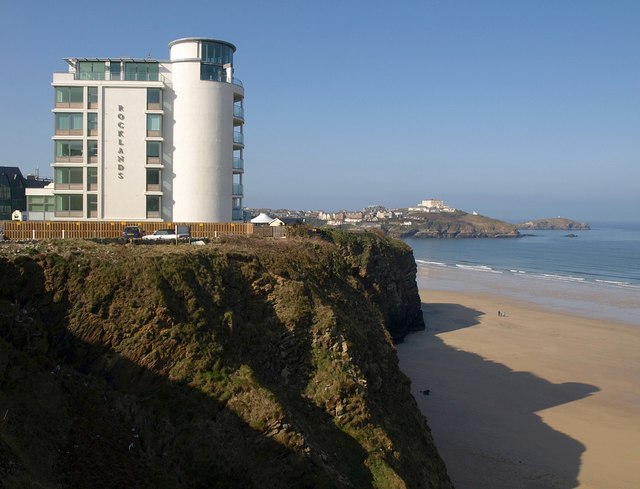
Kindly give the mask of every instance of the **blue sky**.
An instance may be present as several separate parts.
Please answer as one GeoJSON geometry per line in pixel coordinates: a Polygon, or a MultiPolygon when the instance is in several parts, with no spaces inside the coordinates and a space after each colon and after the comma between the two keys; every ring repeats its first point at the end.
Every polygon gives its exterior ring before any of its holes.
{"type": "Polygon", "coordinates": [[[66,70],[65,56],[119,56],[168,58],[168,42],[181,37],[204,36],[232,41],[238,48],[234,60],[236,74],[245,85],[245,205],[255,207],[338,210],[381,204],[391,207],[411,206],[426,198],[440,198],[453,207],[510,220],[560,215],[583,220],[640,220],[640,2],[633,0],[556,0],[290,1],[267,1],[97,2],[75,1],[45,2],[0,0],[0,38],[3,48],[3,67],[0,79],[0,142],[0,165],[16,165],[29,174],[38,166],[42,175],[52,175],[52,72],[66,70]]]}

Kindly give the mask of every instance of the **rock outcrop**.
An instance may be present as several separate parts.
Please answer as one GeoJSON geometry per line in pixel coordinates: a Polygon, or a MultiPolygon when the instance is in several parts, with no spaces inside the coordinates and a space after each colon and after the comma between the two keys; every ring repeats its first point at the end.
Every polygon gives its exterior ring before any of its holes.
{"type": "Polygon", "coordinates": [[[516,224],[518,229],[535,230],[590,230],[590,225],[586,223],[582,223],[568,219],[559,217],[557,218],[551,218],[528,221],[516,224]]]}
{"type": "Polygon", "coordinates": [[[406,332],[423,327],[415,282],[415,264],[408,246],[366,233],[355,235],[322,231],[315,236],[278,240],[236,238],[204,247],[111,245],[74,241],[0,246],[0,479],[2,487],[131,488],[183,487],[206,488],[348,487],[451,488],[448,476],[410,391],[408,380],[399,370],[392,339],[401,340],[406,332]]]}

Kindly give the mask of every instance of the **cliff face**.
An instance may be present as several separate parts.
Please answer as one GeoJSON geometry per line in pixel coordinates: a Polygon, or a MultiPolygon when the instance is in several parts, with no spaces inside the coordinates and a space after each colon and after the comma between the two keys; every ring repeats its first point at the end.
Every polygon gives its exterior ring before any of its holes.
{"type": "Polygon", "coordinates": [[[376,304],[382,315],[384,324],[395,342],[401,342],[408,333],[424,329],[424,324],[420,300],[416,280],[417,267],[412,252],[409,247],[399,241],[384,239],[369,233],[358,233],[335,231],[321,231],[320,235],[324,236],[338,246],[341,256],[351,268],[351,273],[359,278],[368,298],[376,304]]]}
{"type": "Polygon", "coordinates": [[[3,245],[0,249],[0,480],[5,487],[244,487],[406,487],[447,488],[451,486],[423,418],[409,392],[408,380],[399,370],[389,331],[399,340],[407,331],[422,327],[411,251],[402,244],[366,234],[322,233],[318,236],[275,241],[239,239],[204,247],[98,245],[84,242],[45,242],[29,246],[3,245]]]}

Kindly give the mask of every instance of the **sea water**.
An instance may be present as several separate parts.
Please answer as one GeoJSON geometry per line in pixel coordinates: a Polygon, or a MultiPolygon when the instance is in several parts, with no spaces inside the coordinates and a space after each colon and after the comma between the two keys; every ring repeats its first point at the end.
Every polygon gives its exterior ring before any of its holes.
{"type": "Polygon", "coordinates": [[[594,223],[589,231],[520,231],[525,235],[520,238],[488,239],[428,239],[408,238],[403,240],[412,247],[418,268],[418,284],[421,289],[496,293],[536,303],[556,309],[589,317],[600,318],[640,325],[640,223],[594,223]]]}

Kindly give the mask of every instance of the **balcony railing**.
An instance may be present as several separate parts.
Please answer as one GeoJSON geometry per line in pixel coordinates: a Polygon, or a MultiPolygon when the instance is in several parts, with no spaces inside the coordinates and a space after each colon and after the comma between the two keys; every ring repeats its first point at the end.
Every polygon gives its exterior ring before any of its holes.
{"type": "Polygon", "coordinates": [[[243,158],[239,157],[233,157],[233,169],[244,169],[244,165],[243,158]]]}
{"type": "Polygon", "coordinates": [[[244,110],[242,106],[234,105],[233,110],[233,116],[236,118],[243,119],[244,121],[244,110]]]}
{"type": "Polygon", "coordinates": [[[233,140],[234,143],[244,145],[244,134],[238,131],[234,131],[233,140]]]}
{"type": "Polygon", "coordinates": [[[242,209],[233,209],[232,212],[232,220],[243,220],[244,216],[243,211],[242,209]]]}
{"type": "Polygon", "coordinates": [[[232,187],[232,191],[233,195],[243,195],[243,184],[237,183],[233,183],[232,187]]]}
{"type": "Polygon", "coordinates": [[[233,76],[232,83],[238,86],[243,87],[243,84],[241,80],[233,76]]]}
{"type": "Polygon", "coordinates": [[[171,86],[170,80],[160,73],[128,73],[124,72],[116,73],[111,73],[108,71],[103,72],[75,72],[73,75],[75,80],[94,80],[117,81],[160,81],[170,86],[171,86]]]}

